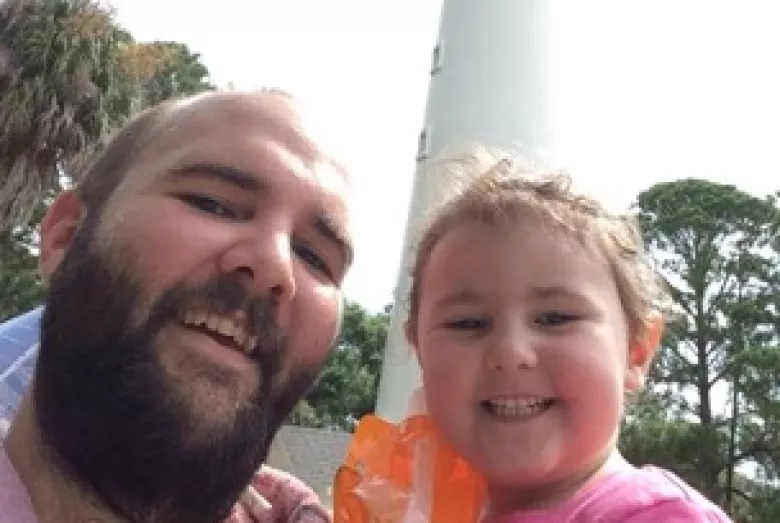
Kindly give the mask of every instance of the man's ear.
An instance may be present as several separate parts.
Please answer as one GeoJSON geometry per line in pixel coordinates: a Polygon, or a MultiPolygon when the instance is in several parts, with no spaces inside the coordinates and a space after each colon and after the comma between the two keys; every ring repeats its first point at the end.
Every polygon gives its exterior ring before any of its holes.
{"type": "Polygon", "coordinates": [[[44,280],[48,280],[61,262],[70,246],[75,235],[83,220],[85,213],[85,207],[78,194],[72,190],[67,190],[59,194],[49,208],[41,223],[40,230],[41,237],[39,266],[41,275],[44,280]]]}
{"type": "Polygon", "coordinates": [[[626,374],[624,384],[626,392],[636,392],[644,387],[647,374],[654,357],[659,347],[663,331],[663,318],[660,314],[655,314],[646,321],[644,335],[633,341],[629,348],[626,374]]]}

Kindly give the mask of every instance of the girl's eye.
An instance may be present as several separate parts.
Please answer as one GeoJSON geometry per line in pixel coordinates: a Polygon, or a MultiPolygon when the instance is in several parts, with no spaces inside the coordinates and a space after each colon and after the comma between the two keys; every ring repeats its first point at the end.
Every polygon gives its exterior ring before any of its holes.
{"type": "Polygon", "coordinates": [[[191,194],[184,194],[179,196],[180,199],[192,207],[204,212],[218,216],[228,218],[236,218],[238,214],[229,207],[215,199],[207,196],[191,194]]]}
{"type": "Polygon", "coordinates": [[[570,314],[558,312],[548,312],[538,316],[535,321],[535,322],[544,326],[557,326],[569,323],[578,319],[577,316],[570,314]]]}
{"type": "Polygon", "coordinates": [[[465,331],[476,330],[480,330],[489,327],[489,320],[482,318],[464,318],[447,322],[443,325],[447,328],[453,330],[461,330],[465,331]]]}
{"type": "Polygon", "coordinates": [[[298,257],[313,268],[315,270],[329,277],[332,277],[330,271],[325,261],[312,249],[305,246],[297,246],[294,250],[298,257]]]}

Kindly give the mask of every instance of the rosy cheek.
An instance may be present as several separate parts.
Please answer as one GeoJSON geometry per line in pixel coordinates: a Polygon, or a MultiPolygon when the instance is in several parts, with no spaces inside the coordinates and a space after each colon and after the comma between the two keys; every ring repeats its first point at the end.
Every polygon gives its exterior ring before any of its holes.
{"type": "Polygon", "coordinates": [[[470,369],[470,363],[463,358],[455,356],[453,351],[448,351],[448,347],[439,345],[432,349],[428,345],[425,350],[430,351],[423,356],[421,364],[423,368],[423,373],[426,380],[425,386],[442,391],[446,394],[450,391],[457,391],[461,389],[464,382],[468,380],[472,373],[472,369],[470,369]]]}
{"type": "Polygon", "coordinates": [[[297,293],[292,305],[293,309],[293,316],[290,323],[291,337],[305,337],[307,342],[303,345],[311,348],[311,354],[299,355],[297,357],[311,363],[319,363],[327,354],[336,337],[339,327],[341,294],[335,287],[327,285],[312,285],[312,283],[299,280],[297,293]]]}
{"type": "Polygon", "coordinates": [[[168,206],[155,207],[156,214],[151,212],[138,212],[132,221],[128,218],[122,224],[124,237],[133,238],[134,249],[137,258],[136,262],[147,268],[151,274],[163,279],[179,279],[191,273],[211,259],[215,260],[217,255],[230,242],[229,233],[225,227],[207,223],[194,223],[192,217],[182,216],[182,212],[175,212],[168,206]]]}

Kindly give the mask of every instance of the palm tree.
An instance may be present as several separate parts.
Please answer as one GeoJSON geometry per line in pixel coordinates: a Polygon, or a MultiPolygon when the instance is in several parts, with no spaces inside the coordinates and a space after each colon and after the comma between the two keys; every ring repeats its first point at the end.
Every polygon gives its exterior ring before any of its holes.
{"type": "Polygon", "coordinates": [[[88,153],[111,126],[128,115],[131,110],[133,94],[121,61],[122,46],[132,42],[129,35],[115,25],[112,11],[92,0],[8,0],[0,5],[0,234],[25,225],[46,194],[59,191],[62,167],[88,153]]]}
{"type": "Polygon", "coordinates": [[[42,216],[53,196],[61,190],[63,182],[76,180],[96,149],[100,148],[112,129],[143,107],[171,97],[212,89],[207,69],[185,44],[174,42],[136,43],[130,35],[115,24],[112,11],[91,0],[0,0],[0,290],[0,318],[21,312],[39,301],[43,291],[37,273],[35,222],[42,216]]]}
{"type": "Polygon", "coordinates": [[[215,89],[210,82],[208,69],[200,60],[200,56],[190,50],[186,44],[177,42],[157,42],[139,43],[126,48],[125,55],[129,70],[139,86],[139,97],[143,106],[154,105],[170,98],[215,89]]]}

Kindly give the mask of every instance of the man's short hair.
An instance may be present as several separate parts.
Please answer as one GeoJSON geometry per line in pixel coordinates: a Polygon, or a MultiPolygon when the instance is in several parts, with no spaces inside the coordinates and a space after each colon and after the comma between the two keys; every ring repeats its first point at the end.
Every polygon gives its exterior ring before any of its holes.
{"type": "Polygon", "coordinates": [[[117,131],[99,152],[76,183],[76,190],[86,206],[88,212],[100,212],[106,202],[121,182],[125,174],[132,163],[135,156],[149,141],[158,125],[168,117],[175,102],[169,101],[143,110],[128,123],[117,131]]]}

